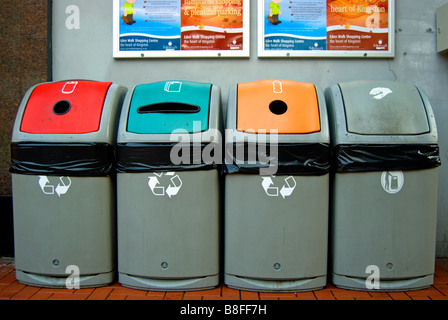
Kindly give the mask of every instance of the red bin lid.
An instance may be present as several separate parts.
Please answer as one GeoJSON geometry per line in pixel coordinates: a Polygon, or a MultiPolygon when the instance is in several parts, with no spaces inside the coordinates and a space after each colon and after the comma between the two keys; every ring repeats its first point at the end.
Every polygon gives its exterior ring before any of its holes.
{"type": "Polygon", "coordinates": [[[39,84],[33,91],[25,107],[20,129],[23,132],[34,134],[80,134],[94,132],[99,130],[102,112],[105,99],[109,88],[112,82],[84,81],[67,81],[39,84]]]}

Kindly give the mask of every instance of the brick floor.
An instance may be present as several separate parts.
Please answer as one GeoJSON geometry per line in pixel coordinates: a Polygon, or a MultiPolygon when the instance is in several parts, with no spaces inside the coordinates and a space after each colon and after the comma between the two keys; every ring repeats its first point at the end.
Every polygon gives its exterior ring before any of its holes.
{"type": "Polygon", "coordinates": [[[25,285],[18,282],[15,277],[14,258],[0,258],[0,300],[170,300],[174,301],[215,300],[251,301],[260,300],[359,300],[448,300],[448,259],[437,259],[435,269],[434,284],[429,288],[422,290],[395,292],[371,292],[339,289],[330,283],[323,289],[315,291],[288,293],[264,292],[255,292],[232,289],[223,284],[211,290],[184,292],[166,292],[139,290],[123,287],[117,282],[105,287],[73,289],[59,289],[43,288],[25,285]]]}

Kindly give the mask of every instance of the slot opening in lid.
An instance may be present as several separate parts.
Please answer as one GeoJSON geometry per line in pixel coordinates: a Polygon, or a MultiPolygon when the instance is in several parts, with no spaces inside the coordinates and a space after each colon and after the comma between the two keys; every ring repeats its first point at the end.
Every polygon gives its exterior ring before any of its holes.
{"type": "Polygon", "coordinates": [[[63,115],[65,114],[70,110],[71,106],[70,102],[66,100],[61,100],[57,102],[56,102],[54,106],[53,107],[53,112],[57,115],[63,115]]]}
{"type": "Polygon", "coordinates": [[[139,107],[136,111],[140,114],[153,113],[196,113],[200,112],[201,108],[199,106],[185,103],[173,102],[166,102],[162,103],[151,104],[139,107]]]}
{"type": "Polygon", "coordinates": [[[288,108],[287,104],[283,101],[279,100],[275,100],[271,102],[269,106],[269,110],[274,114],[277,115],[281,115],[286,113],[288,108]]]}

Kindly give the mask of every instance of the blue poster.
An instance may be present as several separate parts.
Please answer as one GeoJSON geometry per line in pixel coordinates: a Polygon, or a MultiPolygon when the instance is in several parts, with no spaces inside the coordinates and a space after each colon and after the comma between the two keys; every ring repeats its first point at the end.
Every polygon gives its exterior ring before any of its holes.
{"type": "Polygon", "coordinates": [[[270,0],[265,0],[264,13],[264,50],[326,50],[327,32],[327,0],[298,0],[294,1],[270,0]]]}
{"type": "Polygon", "coordinates": [[[180,40],[181,38],[181,21],[180,17],[181,11],[181,4],[179,0],[166,0],[162,1],[158,0],[119,0],[119,14],[120,18],[119,27],[119,51],[173,51],[180,50],[181,46],[180,40]]]}

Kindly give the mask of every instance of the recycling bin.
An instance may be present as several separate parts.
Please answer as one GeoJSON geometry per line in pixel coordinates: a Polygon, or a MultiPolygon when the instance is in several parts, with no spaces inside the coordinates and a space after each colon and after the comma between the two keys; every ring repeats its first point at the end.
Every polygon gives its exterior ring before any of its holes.
{"type": "Polygon", "coordinates": [[[116,222],[115,199],[115,188],[112,175],[113,147],[117,131],[119,113],[127,89],[111,82],[104,82],[83,80],[41,83],[29,89],[25,95],[18,110],[13,130],[11,148],[11,162],[13,205],[16,279],[21,283],[43,287],[89,287],[107,285],[113,281],[117,271],[116,262],[115,228],[116,222]]]}
{"type": "Polygon", "coordinates": [[[332,281],[336,286],[349,289],[390,291],[419,289],[430,286],[433,282],[435,259],[436,215],[437,207],[439,152],[436,124],[429,100],[422,90],[414,85],[402,82],[369,80],[336,84],[325,90],[330,122],[334,169],[331,200],[331,261],[330,265],[332,281]]]}
{"type": "Polygon", "coordinates": [[[289,292],[321,289],[326,286],[327,260],[330,147],[328,121],[323,94],[314,84],[287,80],[261,80],[252,82],[238,83],[230,88],[228,102],[225,142],[225,175],[224,282],[229,287],[252,291],[266,291],[289,292]]]}
{"type": "Polygon", "coordinates": [[[121,115],[117,140],[117,176],[118,258],[119,282],[124,286],[139,289],[159,291],[186,291],[213,288],[219,284],[220,216],[220,166],[222,155],[220,139],[221,120],[220,99],[220,88],[212,84],[189,81],[164,81],[136,85],[127,95],[121,115]]]}

